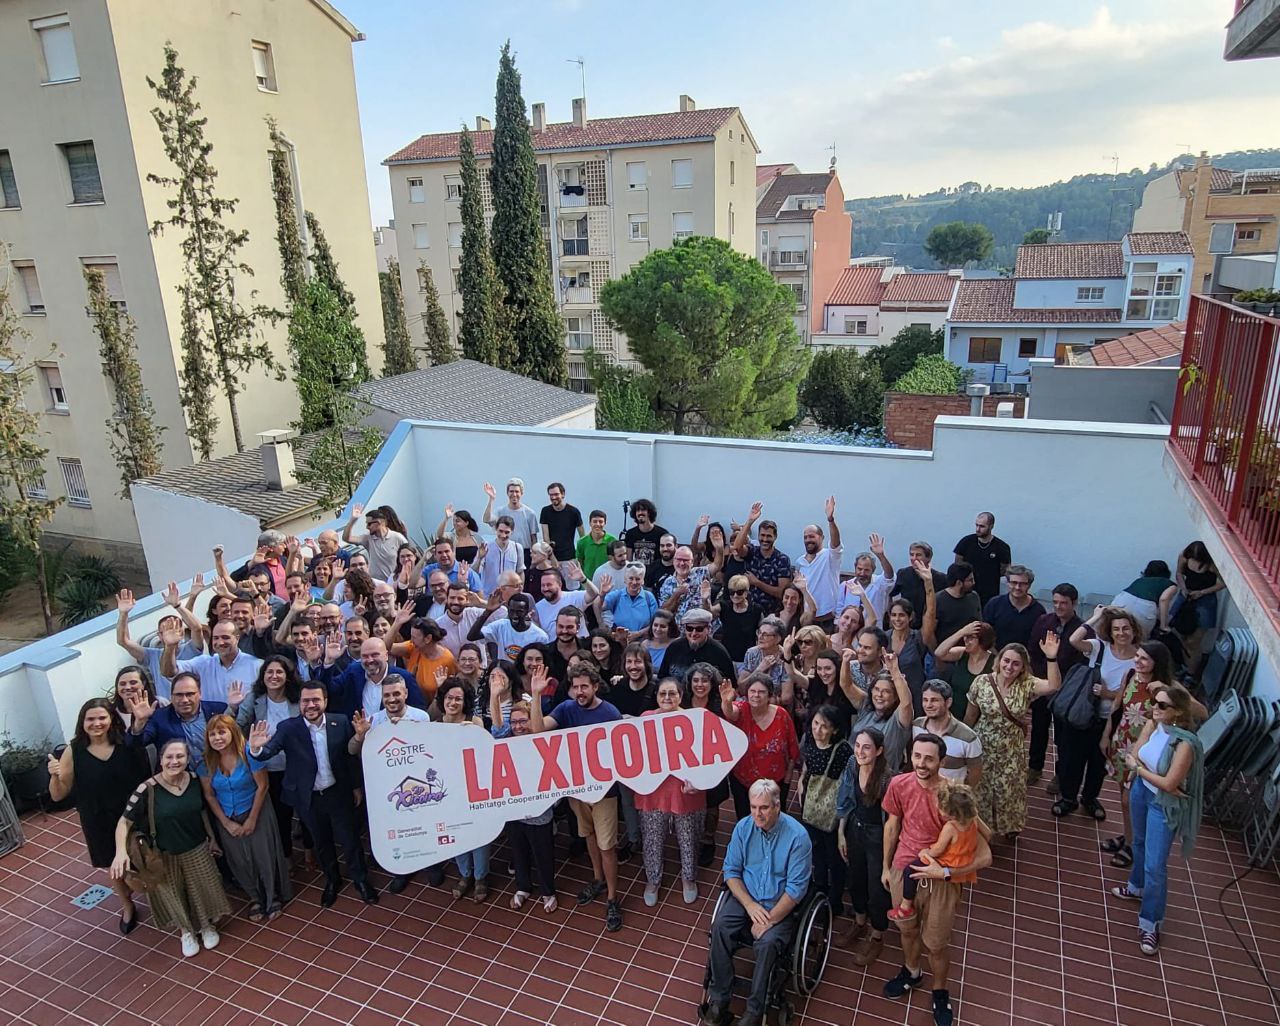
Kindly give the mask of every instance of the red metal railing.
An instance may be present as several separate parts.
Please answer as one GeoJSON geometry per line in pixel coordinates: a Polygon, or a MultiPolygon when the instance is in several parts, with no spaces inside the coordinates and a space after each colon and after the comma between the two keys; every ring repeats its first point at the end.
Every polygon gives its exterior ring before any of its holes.
{"type": "Polygon", "coordinates": [[[1201,486],[1201,497],[1212,505],[1266,580],[1273,594],[1280,596],[1280,320],[1200,295],[1191,297],[1180,380],[1173,413],[1170,443],[1186,475],[1201,486]]]}

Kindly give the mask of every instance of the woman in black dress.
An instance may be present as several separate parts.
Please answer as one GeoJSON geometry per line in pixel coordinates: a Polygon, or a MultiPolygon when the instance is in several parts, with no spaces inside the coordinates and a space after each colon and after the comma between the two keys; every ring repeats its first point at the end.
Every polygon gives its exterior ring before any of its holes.
{"type": "MultiPolygon", "coordinates": [[[[126,746],[124,742],[124,725],[110,700],[97,697],[86,702],[80,711],[75,734],[60,756],[49,755],[50,797],[57,802],[73,793],[92,866],[98,868],[110,868],[115,852],[116,826],[131,794],[149,772],[145,749],[126,746]]],[[[137,926],[138,916],[131,890],[123,879],[111,879],[111,885],[121,900],[123,909],[119,924],[122,933],[128,934],[137,926]]]]}

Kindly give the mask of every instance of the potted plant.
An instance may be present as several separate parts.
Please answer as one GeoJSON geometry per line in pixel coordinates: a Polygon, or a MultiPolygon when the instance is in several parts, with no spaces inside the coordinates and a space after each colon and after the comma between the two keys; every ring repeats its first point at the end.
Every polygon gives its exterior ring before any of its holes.
{"type": "Polygon", "coordinates": [[[20,812],[38,806],[49,791],[49,779],[47,759],[50,749],[47,740],[36,744],[25,743],[15,740],[10,732],[6,731],[0,736],[0,769],[16,809],[20,812]]]}
{"type": "Polygon", "coordinates": [[[1271,316],[1275,316],[1280,305],[1280,291],[1269,288],[1260,288],[1236,293],[1232,300],[1236,305],[1260,314],[1271,316]]]}

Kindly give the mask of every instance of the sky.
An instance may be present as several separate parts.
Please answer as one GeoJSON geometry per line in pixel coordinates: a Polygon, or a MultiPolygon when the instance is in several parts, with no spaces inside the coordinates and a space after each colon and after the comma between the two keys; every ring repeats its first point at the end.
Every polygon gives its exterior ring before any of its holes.
{"type": "Polygon", "coordinates": [[[1161,164],[1181,153],[1280,146],[1280,59],[1227,63],[1221,57],[1232,0],[1115,0],[1111,4],[1030,0],[901,0],[897,3],[753,0],[647,0],[641,3],[591,0],[334,0],[338,8],[368,37],[353,46],[373,222],[383,224],[392,216],[385,157],[424,133],[452,131],[481,114],[492,117],[499,49],[509,38],[522,76],[525,103],[546,102],[548,121],[569,120],[571,99],[583,93],[578,57],[585,61],[588,118],[675,110],[682,92],[704,107],[739,106],[759,146],[758,163],[794,162],[805,172],[825,169],[834,151],[846,197],[923,192],[969,180],[1009,187],[1038,185],[1083,173],[1161,164]]]}

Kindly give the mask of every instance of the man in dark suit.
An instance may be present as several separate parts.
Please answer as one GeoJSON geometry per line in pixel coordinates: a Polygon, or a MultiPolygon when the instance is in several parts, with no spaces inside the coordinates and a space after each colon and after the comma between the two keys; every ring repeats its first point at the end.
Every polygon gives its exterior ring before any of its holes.
{"type": "Polygon", "coordinates": [[[377,890],[369,883],[359,835],[356,807],[359,799],[359,780],[355,758],[348,753],[348,743],[354,734],[350,720],[344,715],[326,712],[328,692],[320,682],[307,682],[301,687],[300,715],[282,721],[268,741],[268,723],[259,719],[250,733],[250,751],[254,758],[265,761],[284,751],[287,765],[282,783],[282,798],[293,807],[313,835],[316,854],[328,879],[320,903],[325,907],[331,906],[343,884],[338,867],[335,841],[342,846],[355,886],[366,903],[378,902],[377,890]]]}
{"type": "Polygon", "coordinates": [[[228,710],[225,702],[202,701],[199,675],[192,671],[179,671],[172,680],[170,697],[171,705],[160,707],[148,701],[145,693],[140,693],[136,700],[130,703],[131,725],[126,737],[126,745],[144,747],[154,745],[158,751],[168,739],[184,740],[190,754],[192,772],[200,773],[202,768],[206,726],[209,719],[228,710]]]}
{"type": "Polygon", "coordinates": [[[388,677],[398,676],[404,680],[408,694],[408,705],[426,711],[427,703],[419,685],[411,672],[390,665],[388,650],[382,639],[371,638],[361,643],[359,660],[341,668],[336,661],[340,652],[339,639],[331,639],[324,654],[325,665],[321,667],[313,665],[310,670],[311,679],[321,681],[328,686],[329,705],[335,713],[351,718],[358,709],[371,718],[381,707],[381,687],[388,677]]]}

